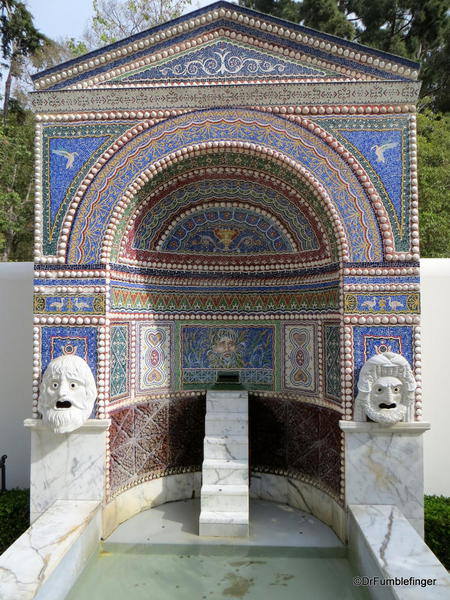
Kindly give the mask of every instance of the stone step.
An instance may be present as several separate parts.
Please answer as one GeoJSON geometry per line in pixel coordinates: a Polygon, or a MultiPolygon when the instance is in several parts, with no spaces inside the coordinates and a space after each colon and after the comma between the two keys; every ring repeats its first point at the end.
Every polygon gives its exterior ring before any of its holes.
{"type": "Polygon", "coordinates": [[[224,413],[232,412],[237,413],[248,413],[248,394],[244,392],[230,392],[208,392],[206,401],[207,405],[207,412],[215,413],[219,412],[224,413]]]}
{"type": "Polygon", "coordinates": [[[248,473],[248,461],[244,460],[228,460],[208,458],[204,460],[202,470],[202,483],[208,485],[226,485],[230,484],[243,485],[248,485],[249,478],[248,473]]]}
{"type": "Polygon", "coordinates": [[[230,436],[218,436],[206,435],[204,439],[204,457],[214,459],[223,459],[248,460],[248,437],[244,435],[240,436],[228,435],[230,436]]]}
{"type": "Polygon", "coordinates": [[[224,436],[231,435],[248,435],[248,418],[247,414],[231,413],[214,413],[208,414],[207,412],[205,420],[205,435],[220,435],[224,436]]]}
{"type": "Polygon", "coordinates": [[[243,512],[248,511],[249,503],[249,492],[248,485],[229,484],[223,485],[203,484],[201,490],[201,512],[205,511],[210,512],[243,512]]]}
{"type": "Polygon", "coordinates": [[[249,512],[225,512],[203,511],[200,516],[199,529],[199,534],[203,536],[222,537],[220,536],[235,537],[248,537],[249,533],[249,512]]]}

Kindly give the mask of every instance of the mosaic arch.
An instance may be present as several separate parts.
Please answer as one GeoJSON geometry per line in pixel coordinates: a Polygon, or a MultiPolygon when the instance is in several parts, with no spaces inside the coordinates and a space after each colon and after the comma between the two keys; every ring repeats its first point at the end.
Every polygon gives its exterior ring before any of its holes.
{"type": "MultiPolygon", "coordinates": [[[[198,210],[198,206],[215,198],[223,206],[239,203],[245,211],[249,209],[272,215],[276,207],[275,220],[290,232],[297,246],[295,253],[278,253],[285,262],[317,265],[338,261],[342,243],[346,244],[345,238],[338,237],[327,207],[309,182],[279,160],[269,160],[262,155],[236,152],[229,147],[214,151],[199,152],[169,166],[150,181],[136,194],[130,198],[118,217],[116,207],[116,222],[109,225],[107,235],[111,261],[133,264],[145,264],[158,258],[154,252],[133,249],[135,232],[144,228],[152,251],[156,250],[160,240],[168,227],[186,211],[198,210]],[[318,249],[305,251],[304,245],[318,244],[318,249]]],[[[277,256],[255,253],[246,255],[247,262],[273,264],[277,256]]],[[[202,254],[203,260],[211,263],[232,265],[237,254],[223,258],[216,252],[213,259],[206,254],[202,254]]],[[[104,255],[109,250],[104,246],[104,255]]],[[[225,221],[224,228],[230,229],[225,221]]],[[[228,220],[232,213],[227,213],[228,220]]]]}
{"type": "MultiPolygon", "coordinates": [[[[149,166],[163,159],[166,164],[171,161],[170,157],[185,148],[190,148],[205,143],[223,142],[253,144],[265,149],[270,153],[280,153],[295,164],[314,174],[315,179],[329,197],[339,216],[349,243],[349,261],[354,262],[376,262],[383,258],[382,240],[376,214],[365,187],[356,174],[357,169],[346,162],[336,150],[313,131],[308,128],[272,115],[241,109],[226,111],[217,109],[197,112],[174,118],[139,132],[118,150],[114,155],[95,175],[80,202],[72,226],[67,252],[67,260],[71,263],[100,263],[99,240],[104,238],[106,228],[116,205],[127,191],[149,166]]],[[[361,168],[361,178],[364,172],[361,168]]]]}
{"type": "MultiPolygon", "coordinates": [[[[238,370],[250,393],[252,471],[283,475],[297,486],[312,485],[343,506],[345,461],[339,419],[352,420],[358,372],[366,359],[387,349],[402,353],[415,369],[420,305],[419,294],[415,109],[418,64],[234,5],[220,2],[36,75],[34,101],[37,115],[36,178],[35,378],[33,394],[36,407],[40,376],[51,359],[70,349],[87,360],[98,380],[97,419],[109,418],[107,501],[152,478],[201,470],[206,390],[214,383],[218,370],[238,370]]],[[[418,390],[415,417],[420,420],[422,399],[418,390]]]]}
{"type": "Polygon", "coordinates": [[[209,264],[230,265],[246,260],[256,264],[284,260],[315,264],[324,264],[332,260],[334,241],[327,238],[324,228],[312,210],[304,202],[299,206],[287,195],[244,174],[237,176],[210,173],[208,179],[203,175],[190,171],[190,183],[173,184],[171,190],[141,203],[131,217],[133,224],[121,241],[121,249],[118,261],[132,264],[137,260],[141,264],[157,258],[162,253],[179,260],[194,254],[199,255],[209,264]]]}

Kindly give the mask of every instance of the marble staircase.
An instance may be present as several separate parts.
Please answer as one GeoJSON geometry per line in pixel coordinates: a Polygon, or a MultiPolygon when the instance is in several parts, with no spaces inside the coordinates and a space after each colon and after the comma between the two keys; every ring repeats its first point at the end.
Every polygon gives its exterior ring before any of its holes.
{"type": "Polygon", "coordinates": [[[249,477],[248,454],[248,392],[240,391],[207,391],[207,408],[205,425],[204,458],[202,473],[201,506],[199,532],[200,536],[215,536],[244,537],[249,535],[249,477]]]}

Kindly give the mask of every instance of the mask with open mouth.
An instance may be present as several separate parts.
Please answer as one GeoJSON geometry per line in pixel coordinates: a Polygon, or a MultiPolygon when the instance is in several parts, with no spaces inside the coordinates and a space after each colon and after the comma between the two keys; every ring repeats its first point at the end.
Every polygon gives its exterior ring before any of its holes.
{"type": "Polygon", "coordinates": [[[74,355],[63,355],[50,362],[43,376],[40,388],[40,396],[38,402],[38,409],[44,420],[55,433],[65,433],[73,431],[85,423],[91,414],[97,393],[94,377],[88,364],[81,357],[74,355]]]}
{"type": "Polygon", "coordinates": [[[358,393],[355,404],[355,421],[361,421],[368,420],[388,425],[412,419],[411,410],[414,400],[414,394],[416,383],[410,365],[404,357],[396,353],[384,352],[371,357],[362,367],[358,382],[358,393]]]}

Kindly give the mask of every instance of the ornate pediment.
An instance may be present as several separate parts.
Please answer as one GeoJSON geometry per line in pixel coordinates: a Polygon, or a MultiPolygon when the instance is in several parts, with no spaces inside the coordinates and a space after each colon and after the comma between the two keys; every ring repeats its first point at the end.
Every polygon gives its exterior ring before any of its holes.
{"type": "Polygon", "coordinates": [[[384,81],[409,82],[417,79],[418,65],[414,62],[378,51],[235,5],[220,1],[169,22],[115,43],[35,75],[33,79],[37,90],[85,90],[109,87],[162,87],[188,85],[202,86],[229,83],[313,82],[342,81],[380,82],[384,81]]]}
{"type": "Polygon", "coordinates": [[[326,68],[318,68],[301,61],[293,59],[286,59],[278,54],[271,52],[264,52],[249,45],[231,41],[224,37],[216,41],[205,44],[198,49],[181,52],[167,59],[162,60],[153,66],[145,66],[110,79],[111,82],[130,82],[142,84],[163,82],[167,80],[184,82],[194,80],[200,82],[213,80],[226,82],[230,80],[249,80],[285,78],[291,79],[314,78],[337,78],[342,79],[343,75],[326,68]]]}

